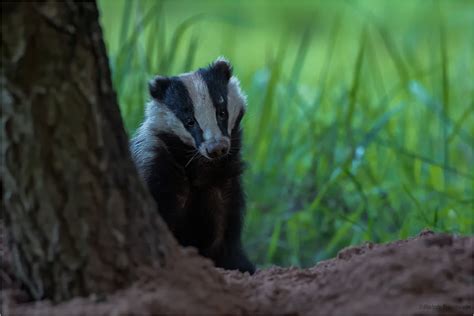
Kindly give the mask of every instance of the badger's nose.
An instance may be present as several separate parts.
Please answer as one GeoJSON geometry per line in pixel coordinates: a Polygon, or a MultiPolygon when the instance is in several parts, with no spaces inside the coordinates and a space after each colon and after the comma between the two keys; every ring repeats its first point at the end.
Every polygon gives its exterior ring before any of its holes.
{"type": "Polygon", "coordinates": [[[220,139],[222,140],[215,140],[207,143],[206,146],[206,151],[210,158],[218,158],[223,156],[227,154],[229,149],[229,147],[228,142],[224,139],[220,139]]]}

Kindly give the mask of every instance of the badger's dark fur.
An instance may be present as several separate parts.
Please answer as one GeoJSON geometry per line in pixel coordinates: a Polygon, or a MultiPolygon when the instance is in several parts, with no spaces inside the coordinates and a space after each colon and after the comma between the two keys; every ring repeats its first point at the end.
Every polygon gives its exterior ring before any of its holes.
{"type": "Polygon", "coordinates": [[[147,106],[146,117],[131,143],[131,151],[136,165],[158,205],[158,210],[181,245],[196,247],[202,255],[212,259],[216,266],[228,269],[235,269],[252,273],[256,270],[244,253],[241,243],[241,234],[245,201],[241,180],[244,165],[241,159],[241,131],[240,122],[245,110],[245,98],[241,92],[238,80],[232,76],[232,66],[224,59],[219,59],[206,68],[202,68],[195,72],[172,77],[157,77],[150,82],[149,88],[152,99],[147,106]]]}

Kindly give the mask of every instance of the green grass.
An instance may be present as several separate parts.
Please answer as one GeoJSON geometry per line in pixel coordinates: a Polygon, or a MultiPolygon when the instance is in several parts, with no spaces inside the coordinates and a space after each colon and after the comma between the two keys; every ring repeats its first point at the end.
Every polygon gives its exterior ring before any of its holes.
{"type": "Polygon", "coordinates": [[[102,22],[116,89],[127,129],[131,135],[143,117],[143,106],[147,98],[146,81],[155,74],[170,75],[192,70],[207,64],[221,54],[231,60],[248,96],[249,106],[244,122],[245,141],[244,155],[250,166],[245,175],[248,204],[244,241],[250,257],[262,266],[270,264],[307,266],[334,255],[342,247],[367,241],[384,242],[414,235],[424,228],[463,234],[474,234],[473,204],[474,166],[474,2],[470,1],[180,1],[131,1],[101,0],[100,5],[102,22]]]}

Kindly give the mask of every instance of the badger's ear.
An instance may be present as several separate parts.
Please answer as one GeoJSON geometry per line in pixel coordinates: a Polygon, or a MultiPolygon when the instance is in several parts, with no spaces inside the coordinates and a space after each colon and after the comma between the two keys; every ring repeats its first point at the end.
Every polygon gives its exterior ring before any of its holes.
{"type": "Polygon", "coordinates": [[[232,71],[233,71],[231,63],[223,57],[218,57],[210,66],[210,70],[217,74],[218,75],[222,78],[227,81],[232,77],[232,71]]]}
{"type": "Polygon", "coordinates": [[[171,81],[169,78],[161,76],[157,76],[150,80],[148,84],[149,88],[149,92],[151,96],[155,99],[159,101],[163,100],[166,94],[166,92],[170,85],[171,81]]]}

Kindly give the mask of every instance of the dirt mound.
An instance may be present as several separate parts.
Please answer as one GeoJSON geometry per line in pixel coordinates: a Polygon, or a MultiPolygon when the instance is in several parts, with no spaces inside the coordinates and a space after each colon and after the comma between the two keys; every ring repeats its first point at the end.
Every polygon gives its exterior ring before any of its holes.
{"type": "Polygon", "coordinates": [[[276,314],[299,315],[345,315],[369,314],[373,315],[474,314],[474,237],[457,237],[429,232],[424,232],[415,238],[379,245],[367,244],[342,250],[336,258],[321,262],[312,268],[304,269],[275,267],[258,271],[254,276],[214,268],[211,262],[198,256],[194,250],[187,249],[176,255],[172,264],[161,270],[144,269],[142,280],[129,288],[106,297],[79,298],[54,306],[48,301],[33,303],[19,303],[11,290],[4,291],[2,308],[5,315],[106,315],[209,314],[276,314]]]}

